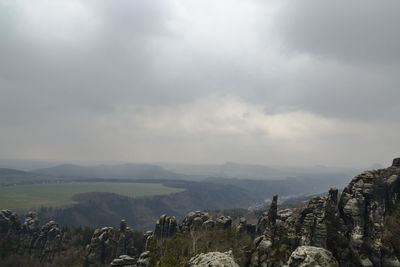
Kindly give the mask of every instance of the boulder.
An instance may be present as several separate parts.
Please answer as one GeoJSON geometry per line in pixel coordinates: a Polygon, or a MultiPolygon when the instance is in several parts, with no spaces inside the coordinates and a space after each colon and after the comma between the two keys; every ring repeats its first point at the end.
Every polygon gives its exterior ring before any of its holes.
{"type": "Polygon", "coordinates": [[[216,252],[202,253],[191,258],[187,264],[186,266],[189,267],[239,267],[239,266],[235,261],[232,254],[232,250],[224,253],[220,252],[216,252]]]}
{"type": "Polygon", "coordinates": [[[127,255],[120,255],[119,257],[115,259],[111,262],[110,266],[127,267],[134,267],[138,266],[136,264],[137,260],[134,258],[127,255]]]}
{"type": "Polygon", "coordinates": [[[325,249],[317,247],[309,246],[300,246],[292,253],[288,261],[289,267],[295,267],[318,266],[328,266],[332,267],[339,266],[338,262],[333,256],[331,252],[325,249]]]}

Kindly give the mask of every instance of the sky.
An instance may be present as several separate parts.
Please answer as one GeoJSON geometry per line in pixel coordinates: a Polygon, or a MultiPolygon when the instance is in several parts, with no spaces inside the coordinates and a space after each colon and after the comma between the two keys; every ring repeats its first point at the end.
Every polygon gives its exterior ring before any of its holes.
{"type": "Polygon", "coordinates": [[[394,157],[400,156],[399,134],[400,130],[400,1],[349,0],[345,1],[290,0],[145,0],[0,0],[0,158],[55,160],[107,160],[129,162],[220,163],[228,161],[266,165],[277,164],[302,166],[319,165],[350,167],[368,166],[374,163],[389,164],[394,157]]]}

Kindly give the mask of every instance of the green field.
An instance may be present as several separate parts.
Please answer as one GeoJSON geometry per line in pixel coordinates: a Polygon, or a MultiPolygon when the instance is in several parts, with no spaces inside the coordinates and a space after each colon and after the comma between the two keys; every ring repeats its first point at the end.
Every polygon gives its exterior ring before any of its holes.
{"type": "Polygon", "coordinates": [[[134,198],[146,196],[163,195],[183,191],[183,189],[167,187],[161,184],[149,183],[130,183],[108,182],[72,182],[70,183],[58,183],[36,184],[27,185],[5,186],[0,187],[0,209],[25,210],[32,208],[67,205],[77,203],[72,200],[72,196],[79,193],[94,192],[105,192],[114,193],[134,198]]]}

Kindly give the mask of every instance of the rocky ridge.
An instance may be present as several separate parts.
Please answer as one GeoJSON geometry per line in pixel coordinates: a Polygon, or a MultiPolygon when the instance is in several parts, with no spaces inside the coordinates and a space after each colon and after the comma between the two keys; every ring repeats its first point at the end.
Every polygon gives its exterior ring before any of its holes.
{"type": "MultiPolygon", "coordinates": [[[[143,236],[144,252],[140,254],[134,245],[134,231],[122,220],[119,229],[108,227],[96,229],[86,249],[86,263],[90,266],[109,264],[113,266],[152,266],[163,258],[154,258],[154,250],[161,250],[158,246],[166,240],[173,240],[178,235],[183,236],[187,232],[189,237],[201,239],[202,234],[218,230],[239,236],[248,235],[252,242],[249,247],[242,247],[240,266],[400,266],[400,231],[396,230],[400,228],[400,158],[394,160],[390,168],[368,171],[354,177],[346,188],[341,192],[335,188],[330,189],[327,196],[312,198],[307,204],[300,208],[280,210],[278,206],[278,195],[273,197],[270,207],[259,219],[257,225],[248,224],[246,218],[241,218],[238,226],[232,225],[232,218],[223,216],[214,219],[205,211],[190,212],[179,225],[175,218],[163,214],[157,222],[154,231],[146,231],[143,236]]],[[[8,249],[22,255],[27,254],[46,262],[51,262],[53,256],[62,250],[63,234],[55,222],[51,221],[40,228],[36,213],[29,211],[22,225],[16,213],[4,209],[0,214],[0,233],[2,237],[6,236],[14,238],[8,249]]],[[[186,259],[186,266],[237,266],[238,250],[228,253],[221,251],[199,251],[199,255],[186,259]],[[217,263],[223,258],[225,263],[221,265],[217,263]]],[[[173,257],[181,257],[177,251],[172,252],[173,257]]],[[[229,240],[235,241],[236,236],[231,236],[229,240]]],[[[165,250],[160,257],[168,254],[165,250]]]]}
{"type": "Polygon", "coordinates": [[[41,228],[40,227],[39,221],[35,212],[28,212],[25,219],[24,223],[21,225],[18,215],[16,213],[9,210],[2,210],[0,213],[0,234],[5,237],[8,237],[7,250],[10,252],[16,252],[19,254],[28,254],[38,258],[42,261],[51,261],[55,253],[61,251],[62,247],[62,236],[59,227],[54,221],[50,221],[41,228]]]}
{"type": "Polygon", "coordinates": [[[341,266],[396,266],[400,266],[399,254],[395,252],[396,248],[385,235],[385,221],[399,207],[400,179],[400,159],[395,159],[392,166],[386,169],[367,171],[353,178],[349,185],[341,193],[333,187],[327,197],[313,197],[305,207],[283,218],[276,209],[276,199],[274,198],[267,216],[261,217],[257,226],[257,232],[262,235],[255,239],[250,266],[269,266],[274,264],[283,265],[287,256],[301,246],[309,246],[326,249],[331,252],[341,266]],[[282,252],[283,245],[286,249],[286,254],[277,255],[277,251],[282,252]]]}

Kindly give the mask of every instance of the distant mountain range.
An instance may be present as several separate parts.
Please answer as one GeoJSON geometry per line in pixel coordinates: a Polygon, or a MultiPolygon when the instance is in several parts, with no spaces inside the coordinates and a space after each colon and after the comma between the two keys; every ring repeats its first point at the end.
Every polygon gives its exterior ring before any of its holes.
{"type": "Polygon", "coordinates": [[[317,177],[318,175],[325,176],[328,174],[332,176],[333,175],[345,176],[349,178],[360,172],[360,170],[355,168],[337,168],[322,166],[321,165],[308,167],[278,166],[272,166],[248,164],[243,164],[231,162],[218,165],[205,165],[171,164],[163,163],[157,164],[167,170],[186,175],[201,177],[237,178],[242,179],[257,179],[280,180],[295,177],[317,177]]]}
{"type": "Polygon", "coordinates": [[[138,164],[128,163],[130,164],[110,165],[82,166],[70,164],[58,165],[54,167],[33,170],[32,172],[38,174],[63,178],[93,178],[116,179],[182,179],[184,176],[164,169],[156,165],[146,164],[138,164]]]}
{"type": "MultiPolygon", "coordinates": [[[[1,177],[7,175],[12,175],[22,181],[22,177],[28,178],[33,177],[46,179],[151,179],[180,180],[202,181],[204,180],[221,182],[219,178],[228,179],[263,180],[278,181],[290,179],[303,180],[310,181],[310,179],[320,184],[319,188],[326,188],[327,183],[335,185],[339,187],[349,178],[360,172],[358,169],[342,168],[334,168],[322,166],[303,167],[281,166],[273,166],[242,164],[230,162],[219,165],[197,165],[175,164],[140,164],[136,163],[116,164],[103,164],[88,166],[73,164],[48,165],[51,163],[46,163],[44,168],[39,168],[28,170],[12,167],[17,165],[23,167],[14,161],[10,161],[10,166],[0,159],[0,184],[2,184],[1,177]],[[1,168],[4,166],[8,168],[1,168]]],[[[28,162],[22,161],[24,167],[40,165],[39,163],[34,163],[26,165],[28,162]]],[[[370,169],[376,169],[381,166],[375,163],[370,169]]]]}
{"type": "MultiPolygon", "coordinates": [[[[35,173],[60,177],[89,178],[123,178],[148,179],[155,178],[197,180],[201,180],[213,177],[228,178],[251,179],[258,179],[279,180],[293,177],[306,176],[314,176],[330,174],[338,174],[341,176],[352,177],[362,170],[355,168],[338,168],[322,166],[321,165],[305,167],[299,167],[276,165],[244,164],[232,162],[227,162],[223,164],[182,164],[160,163],[148,164],[112,162],[103,162],[93,163],[73,161],[64,162],[15,159],[0,159],[0,168],[6,168],[26,171],[35,173]]],[[[379,169],[384,167],[380,164],[376,163],[366,168],[362,169],[379,169]]]]}

